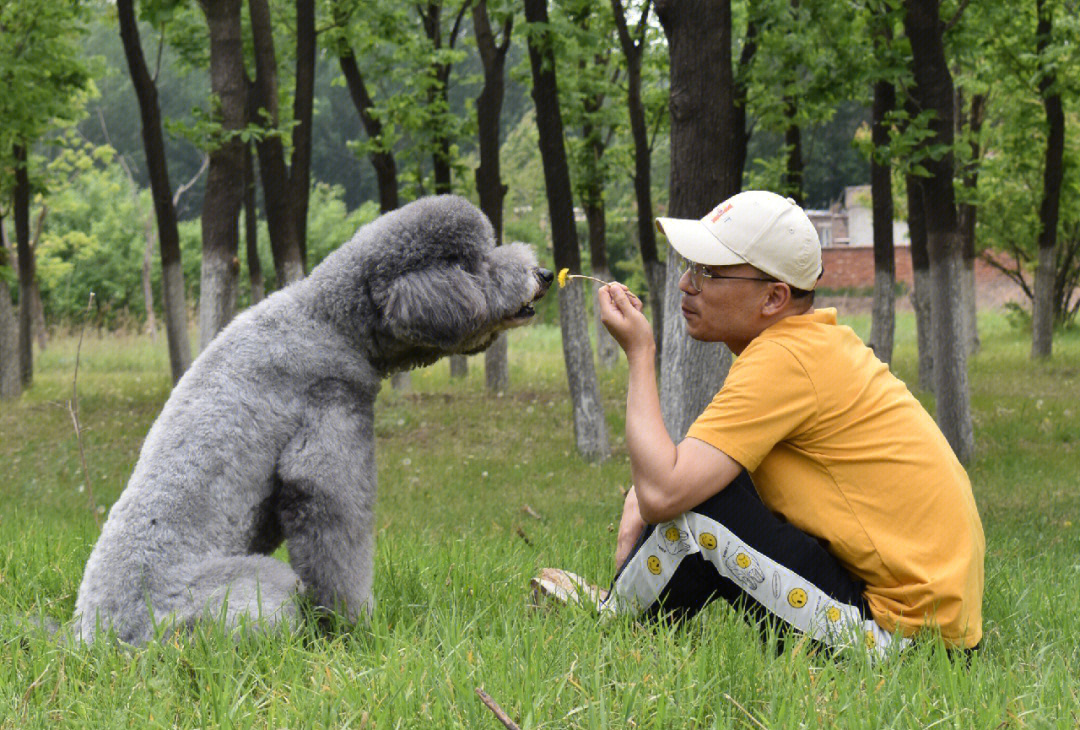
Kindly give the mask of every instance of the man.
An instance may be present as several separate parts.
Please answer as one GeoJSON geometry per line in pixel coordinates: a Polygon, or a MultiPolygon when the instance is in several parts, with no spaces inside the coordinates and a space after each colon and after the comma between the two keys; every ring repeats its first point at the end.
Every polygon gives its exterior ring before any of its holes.
{"type": "Polygon", "coordinates": [[[720,391],[677,446],[665,431],[656,384],[654,338],[639,301],[621,284],[609,284],[598,293],[602,321],[626,353],[629,366],[626,436],[634,484],[625,501],[615,556],[620,569],[601,611],[692,614],[717,595],[759,618],[778,619],[826,644],[841,645],[857,639],[880,653],[929,627],[952,647],[972,648],[981,640],[984,537],[968,478],[930,415],[849,328],[837,325],[835,309],[813,309],[813,290],[822,270],[820,245],[813,224],[793,201],[768,192],[748,190],[725,201],[700,221],[659,218],[656,225],[689,265],[679,282],[687,333],[696,340],[724,342],[737,357],[720,391]]]}

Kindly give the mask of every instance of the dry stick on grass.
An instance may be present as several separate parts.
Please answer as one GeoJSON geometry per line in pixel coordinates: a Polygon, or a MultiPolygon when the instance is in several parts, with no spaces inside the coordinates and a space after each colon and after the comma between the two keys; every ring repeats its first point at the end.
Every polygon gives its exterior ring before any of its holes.
{"type": "Polygon", "coordinates": [[[520,730],[519,726],[511,720],[509,716],[505,713],[495,700],[482,689],[478,687],[474,690],[481,700],[493,713],[496,717],[504,726],[510,730],[520,730]]]}
{"type": "Polygon", "coordinates": [[[743,706],[727,693],[723,693],[723,697],[724,697],[731,702],[740,710],[756,725],[764,730],[768,730],[764,724],[763,724],[743,707],[743,706]]]}
{"type": "Polygon", "coordinates": [[[68,409],[72,419],[77,439],[82,470],[90,508],[96,526],[100,532],[101,524],[96,502],[94,498],[89,473],[87,466],[79,416],[77,381],[81,350],[85,328],[85,315],[89,315],[94,296],[91,291],[81,328],[77,348],[73,380],[72,400],[68,401],[68,409]]]}

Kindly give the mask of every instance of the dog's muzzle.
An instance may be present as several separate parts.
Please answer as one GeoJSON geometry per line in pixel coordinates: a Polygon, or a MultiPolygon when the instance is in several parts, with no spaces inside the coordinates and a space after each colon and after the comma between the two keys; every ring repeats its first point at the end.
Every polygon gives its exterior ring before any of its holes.
{"type": "Polygon", "coordinates": [[[521,309],[516,312],[512,319],[528,319],[535,315],[534,303],[545,296],[554,280],[554,273],[548,269],[542,268],[538,268],[534,270],[538,285],[536,292],[532,300],[524,304],[521,309]]]}

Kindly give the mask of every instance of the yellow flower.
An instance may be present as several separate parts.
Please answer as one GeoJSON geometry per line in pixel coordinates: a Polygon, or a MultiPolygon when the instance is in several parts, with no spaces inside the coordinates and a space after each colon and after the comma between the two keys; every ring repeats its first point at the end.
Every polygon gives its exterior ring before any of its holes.
{"type": "Polygon", "coordinates": [[[566,285],[569,272],[569,268],[562,268],[558,273],[558,283],[560,288],[564,288],[566,285]]]}

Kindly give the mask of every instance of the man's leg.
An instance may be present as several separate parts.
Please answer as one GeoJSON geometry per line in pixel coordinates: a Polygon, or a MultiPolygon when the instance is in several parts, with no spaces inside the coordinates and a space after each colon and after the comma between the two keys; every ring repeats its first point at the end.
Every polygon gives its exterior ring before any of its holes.
{"type": "Polygon", "coordinates": [[[846,644],[857,638],[881,653],[895,638],[874,622],[862,593],[862,584],[852,576],[813,538],[773,515],[761,501],[745,471],[726,488],[702,504],[671,521],[647,528],[615,579],[610,596],[601,610],[634,612],[648,616],[660,613],[689,617],[717,596],[734,605],[743,605],[756,618],[777,618],[815,639],[831,645],[846,644]]]}

